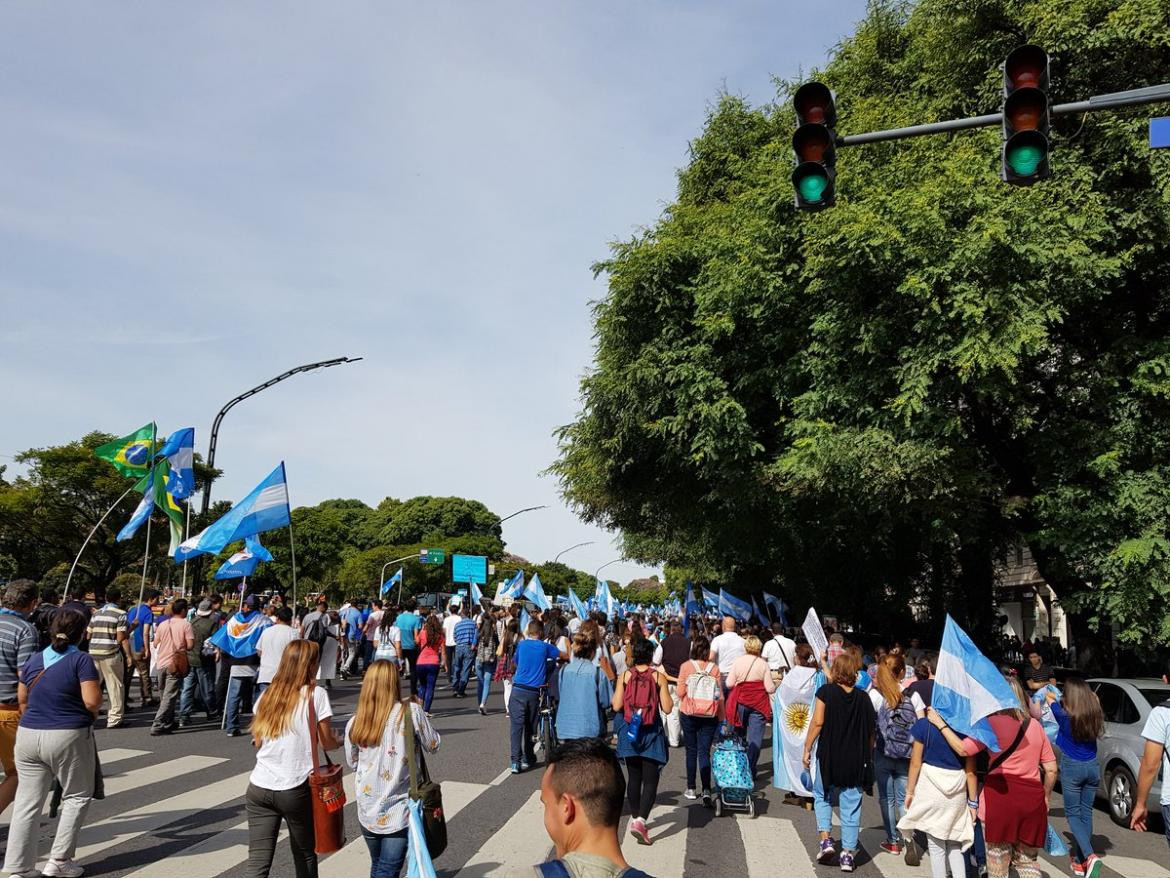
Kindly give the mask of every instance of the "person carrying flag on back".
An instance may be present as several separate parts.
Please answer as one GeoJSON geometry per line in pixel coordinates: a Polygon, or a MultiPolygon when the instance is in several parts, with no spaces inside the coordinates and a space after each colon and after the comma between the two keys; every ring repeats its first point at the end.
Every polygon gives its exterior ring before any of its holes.
{"type": "Polygon", "coordinates": [[[235,737],[241,734],[241,707],[246,704],[250,707],[254,685],[260,662],[256,647],[264,628],[271,624],[271,619],[256,609],[256,598],[251,595],[245,597],[238,612],[208,640],[221,652],[221,660],[229,664],[229,683],[225,707],[225,726],[228,736],[235,737]]]}

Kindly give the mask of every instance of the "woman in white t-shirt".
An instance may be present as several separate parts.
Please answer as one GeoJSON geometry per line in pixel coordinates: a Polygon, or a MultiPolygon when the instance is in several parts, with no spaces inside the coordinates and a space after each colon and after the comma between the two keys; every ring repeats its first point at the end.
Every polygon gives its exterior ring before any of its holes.
{"type": "Polygon", "coordinates": [[[313,763],[309,713],[310,697],[316,715],[320,744],[326,750],[340,748],[329,721],[333,714],[327,693],[313,684],[318,670],[319,649],[316,643],[298,639],[290,642],[285,649],[275,676],[257,703],[251,730],[254,744],[258,749],[256,765],[251,775],[246,797],[249,837],[249,853],[246,878],[268,878],[282,819],[287,825],[296,878],[316,878],[317,865],[309,779],[313,763]]]}
{"type": "Polygon", "coordinates": [[[401,632],[395,624],[398,613],[392,609],[387,609],[383,613],[380,623],[374,630],[373,642],[375,649],[374,660],[389,660],[397,666],[401,663],[402,654],[401,643],[401,632]]]}

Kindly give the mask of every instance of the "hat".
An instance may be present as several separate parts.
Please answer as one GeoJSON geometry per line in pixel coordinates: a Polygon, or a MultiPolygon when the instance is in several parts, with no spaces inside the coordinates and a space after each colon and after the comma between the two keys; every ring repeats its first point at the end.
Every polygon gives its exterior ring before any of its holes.
{"type": "Polygon", "coordinates": [[[204,598],[197,607],[196,616],[205,617],[210,615],[212,610],[212,604],[210,600],[204,598]]]}
{"type": "Polygon", "coordinates": [[[254,595],[249,595],[244,598],[241,604],[242,607],[246,607],[252,609],[254,609],[256,605],[256,599],[254,595]]]}

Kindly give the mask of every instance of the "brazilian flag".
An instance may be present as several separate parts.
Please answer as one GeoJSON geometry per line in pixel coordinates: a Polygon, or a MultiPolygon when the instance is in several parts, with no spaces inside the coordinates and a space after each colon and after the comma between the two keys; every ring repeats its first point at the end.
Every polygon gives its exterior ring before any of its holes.
{"type": "Polygon", "coordinates": [[[96,448],[94,453],[99,458],[107,461],[126,476],[143,476],[149,473],[157,443],[157,430],[155,424],[151,423],[131,434],[96,448]]]}

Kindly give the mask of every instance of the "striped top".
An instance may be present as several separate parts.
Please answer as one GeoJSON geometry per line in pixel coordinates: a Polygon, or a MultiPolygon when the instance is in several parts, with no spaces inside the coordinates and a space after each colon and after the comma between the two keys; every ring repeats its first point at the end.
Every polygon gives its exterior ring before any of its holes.
{"type": "Polygon", "coordinates": [[[464,618],[455,625],[453,636],[456,645],[474,646],[478,639],[478,633],[476,623],[469,618],[464,618]]]}
{"type": "Polygon", "coordinates": [[[109,602],[93,616],[90,623],[90,640],[89,651],[92,657],[108,657],[117,654],[121,648],[118,642],[118,633],[128,633],[127,613],[115,604],[109,602]]]}
{"type": "Polygon", "coordinates": [[[13,704],[17,702],[18,676],[20,669],[39,648],[39,636],[35,628],[27,620],[25,614],[4,607],[0,612],[0,703],[13,704]]]}

